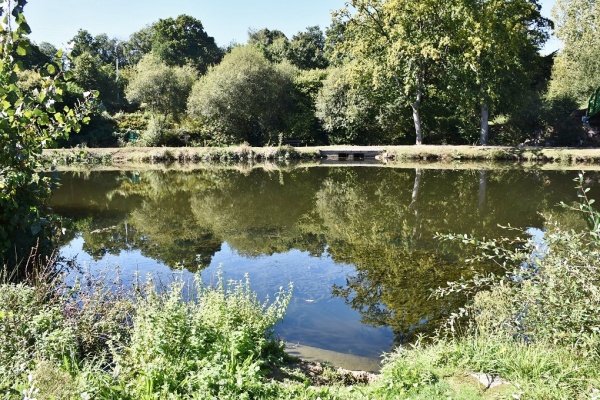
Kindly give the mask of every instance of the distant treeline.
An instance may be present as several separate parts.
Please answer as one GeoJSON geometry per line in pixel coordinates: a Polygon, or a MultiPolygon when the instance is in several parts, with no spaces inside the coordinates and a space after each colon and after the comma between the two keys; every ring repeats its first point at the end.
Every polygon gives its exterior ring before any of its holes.
{"type": "Polygon", "coordinates": [[[82,28],[70,42],[71,52],[57,59],[57,49],[48,43],[33,44],[31,53],[22,58],[25,70],[20,73],[20,84],[24,90],[34,90],[39,69],[48,62],[58,64],[73,73],[64,102],[75,103],[84,90],[99,90],[101,107],[89,126],[58,146],[85,144],[92,147],[127,145],[223,145],[247,143],[256,146],[286,143],[317,144],[508,144],[576,145],[593,144],[596,138],[582,129],[580,109],[585,108],[587,98],[600,83],[600,44],[598,3],[573,0],[558,0],[554,10],[556,22],[541,17],[539,1],[519,0],[508,2],[500,0],[450,2],[433,0],[423,4],[406,0],[355,0],[333,14],[331,25],[324,30],[315,25],[289,38],[279,30],[262,29],[249,31],[247,43],[219,48],[198,19],[187,15],[159,20],[121,41],[103,34],[93,36],[82,28]],[[539,53],[552,30],[564,44],[562,51],[545,56],[539,53]]]}

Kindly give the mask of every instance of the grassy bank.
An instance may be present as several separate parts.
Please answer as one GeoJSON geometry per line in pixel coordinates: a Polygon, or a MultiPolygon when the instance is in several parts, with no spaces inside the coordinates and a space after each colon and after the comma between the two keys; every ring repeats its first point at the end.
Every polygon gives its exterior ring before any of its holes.
{"type": "Polygon", "coordinates": [[[335,150],[343,151],[354,150],[372,150],[380,152],[382,158],[392,162],[423,161],[463,162],[468,161],[495,161],[559,163],[563,165],[600,164],[600,149],[580,148],[565,148],[470,146],[379,146],[367,147],[339,146],[317,147],[263,147],[234,146],[230,147],[178,147],[174,148],[162,147],[89,148],[53,149],[44,150],[44,158],[62,166],[75,163],[90,165],[169,162],[192,163],[208,162],[214,163],[282,161],[291,160],[319,160],[322,156],[320,151],[335,150]]]}

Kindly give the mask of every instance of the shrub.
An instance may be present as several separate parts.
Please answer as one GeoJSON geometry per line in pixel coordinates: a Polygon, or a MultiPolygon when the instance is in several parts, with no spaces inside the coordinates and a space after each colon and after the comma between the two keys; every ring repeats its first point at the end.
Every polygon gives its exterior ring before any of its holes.
{"type": "Polygon", "coordinates": [[[467,244],[474,245],[482,252],[472,261],[492,261],[501,266],[505,273],[501,276],[492,274],[484,275],[476,273],[472,280],[451,283],[447,288],[438,290],[439,294],[470,290],[477,293],[472,301],[450,321],[456,322],[460,316],[468,316],[468,331],[503,340],[509,339],[527,343],[541,341],[570,348],[587,357],[598,358],[598,351],[600,328],[600,270],[597,265],[600,258],[599,222],[600,214],[591,208],[593,201],[587,198],[587,189],[583,190],[583,173],[578,178],[582,203],[577,209],[584,212],[590,223],[590,229],[580,232],[566,230],[549,220],[543,242],[531,237],[526,239],[519,237],[513,239],[481,240],[465,235],[448,235],[445,239],[459,239],[467,244]]]}
{"type": "Polygon", "coordinates": [[[272,326],[283,317],[290,298],[290,292],[280,291],[272,304],[261,303],[250,289],[248,280],[224,282],[221,275],[216,288],[206,288],[201,286],[198,279],[193,287],[187,287],[180,281],[174,282],[167,291],[160,293],[152,286],[138,299],[131,334],[131,341],[122,349],[114,348],[115,371],[119,371],[117,378],[127,395],[136,398],[153,395],[195,393],[202,397],[234,398],[262,396],[275,389],[262,381],[260,370],[269,361],[275,362],[283,357],[283,347],[272,338],[272,326]]]}
{"type": "Polygon", "coordinates": [[[62,361],[63,357],[73,357],[77,348],[75,333],[66,322],[63,313],[63,304],[60,298],[49,299],[45,296],[40,296],[40,292],[33,287],[22,284],[2,284],[0,288],[0,342],[0,393],[12,388],[13,384],[17,381],[33,367],[35,362],[42,360],[55,361],[62,361]]]}

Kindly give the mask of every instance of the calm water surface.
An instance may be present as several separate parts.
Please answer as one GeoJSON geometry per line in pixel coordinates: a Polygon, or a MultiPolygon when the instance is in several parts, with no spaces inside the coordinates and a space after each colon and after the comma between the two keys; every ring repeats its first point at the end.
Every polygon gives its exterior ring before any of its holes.
{"type": "MultiPolygon", "coordinates": [[[[503,170],[450,170],[359,167],[314,167],[280,171],[221,169],[201,169],[193,171],[152,171],[61,173],[62,186],[54,194],[52,201],[55,212],[73,219],[75,227],[61,249],[63,255],[77,258],[78,264],[96,274],[120,275],[127,284],[137,275],[150,275],[167,282],[175,275],[188,279],[198,271],[206,283],[213,282],[220,267],[226,279],[240,279],[248,272],[254,290],[262,296],[272,295],[282,286],[294,282],[293,298],[284,321],[277,326],[276,333],[289,342],[375,359],[398,343],[409,341],[416,333],[434,330],[441,318],[460,304],[461,299],[431,300],[429,290],[469,274],[470,267],[462,260],[470,254],[457,244],[434,240],[434,233],[468,233],[492,238],[506,233],[498,224],[543,230],[549,214],[561,223],[578,228],[586,224],[580,216],[556,206],[561,201],[573,203],[577,198],[573,180],[578,172],[503,170]]],[[[596,186],[600,173],[587,173],[587,185],[596,186]]]]}

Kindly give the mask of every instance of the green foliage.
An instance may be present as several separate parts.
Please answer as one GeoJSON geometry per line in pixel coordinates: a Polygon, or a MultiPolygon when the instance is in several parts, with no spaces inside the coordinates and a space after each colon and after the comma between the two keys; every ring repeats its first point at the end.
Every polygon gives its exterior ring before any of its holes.
{"type": "Polygon", "coordinates": [[[481,110],[481,127],[480,144],[488,144],[488,111],[494,114],[503,103],[505,113],[517,109],[518,102],[514,102],[514,98],[531,91],[532,75],[536,70],[539,57],[538,50],[548,38],[547,29],[552,23],[541,16],[538,1],[521,0],[508,2],[491,0],[482,2],[474,1],[463,2],[456,10],[461,16],[458,28],[450,25],[453,46],[449,62],[457,70],[450,74],[451,91],[458,96],[458,102],[470,105],[472,110],[481,110]],[[501,45],[504,51],[496,51],[501,45]]]}
{"type": "Polygon", "coordinates": [[[204,74],[210,66],[218,63],[222,57],[221,51],[216,44],[213,38],[209,36],[205,31],[201,21],[187,15],[181,15],[174,19],[173,18],[161,19],[152,26],[153,35],[152,38],[152,52],[169,66],[178,66],[182,67],[186,65],[193,66],[200,74],[204,74]]]}
{"type": "Polygon", "coordinates": [[[300,32],[292,37],[287,54],[287,59],[298,68],[306,70],[317,69],[325,69],[328,65],[328,61],[325,55],[325,37],[323,31],[317,26],[307,27],[305,32],[300,32]]]}
{"type": "Polygon", "coordinates": [[[577,102],[573,98],[566,96],[549,96],[543,100],[540,114],[541,124],[543,128],[543,139],[547,143],[559,146],[578,146],[587,142],[587,136],[581,122],[581,117],[572,112],[578,108],[577,102]]]}
{"type": "Polygon", "coordinates": [[[253,397],[272,393],[273,389],[261,382],[260,369],[267,362],[277,362],[283,355],[281,346],[273,345],[270,333],[271,326],[282,318],[290,298],[290,292],[280,292],[271,304],[260,302],[249,287],[249,281],[225,283],[221,276],[215,288],[204,288],[197,284],[194,289],[198,291],[195,300],[184,301],[184,288],[182,282],[174,282],[166,293],[160,294],[150,286],[137,306],[133,324],[130,343],[115,355],[115,368],[119,371],[118,378],[130,398],[150,395],[195,393],[201,397],[232,398],[236,396],[253,397]]]}
{"type": "Polygon", "coordinates": [[[75,333],[66,322],[60,298],[49,299],[44,295],[52,293],[41,293],[33,287],[22,284],[14,285],[3,283],[0,287],[0,333],[3,339],[0,343],[0,393],[8,389],[34,366],[35,362],[39,360],[60,361],[65,357],[72,357],[78,348],[75,333]]]}
{"type": "MultiPolygon", "coordinates": [[[[24,1],[17,1],[11,10],[11,3],[2,2],[3,25],[0,31],[0,114],[4,115],[0,122],[0,226],[0,260],[11,265],[19,264],[36,245],[40,255],[48,254],[57,227],[51,223],[46,206],[52,183],[51,178],[41,174],[41,151],[53,142],[79,130],[82,122],[86,122],[89,103],[73,108],[65,107],[58,108],[65,90],[64,78],[68,78],[71,73],[63,73],[52,63],[39,71],[41,79],[33,91],[23,91],[18,85],[18,73],[22,68],[22,64],[16,61],[16,57],[26,55],[30,44],[25,36],[31,31],[23,15],[24,1]],[[11,30],[7,20],[14,17],[15,30],[11,30]]],[[[92,93],[87,93],[85,98],[92,99],[92,93]]]]}
{"type": "Polygon", "coordinates": [[[409,128],[406,124],[402,127],[402,122],[406,120],[407,114],[402,112],[402,106],[398,107],[397,101],[390,98],[384,100],[381,96],[388,93],[374,93],[370,84],[368,76],[360,76],[355,74],[354,64],[347,64],[341,67],[332,67],[327,70],[327,77],[324,81],[315,99],[315,113],[328,135],[329,143],[334,144],[356,144],[371,145],[397,142],[409,128]]]}
{"type": "Polygon", "coordinates": [[[568,0],[557,0],[553,10],[556,26],[555,35],[564,43],[561,51],[557,54],[552,74],[552,80],[550,86],[550,95],[560,97],[564,96],[572,98],[580,108],[585,108],[589,97],[600,84],[600,67],[597,61],[600,56],[600,3],[596,1],[568,0]]]}
{"type": "MultiPolygon", "coordinates": [[[[373,94],[371,102],[378,107],[378,123],[408,120],[408,112],[412,110],[416,143],[421,145],[424,133],[436,134],[433,139],[440,142],[447,140],[456,141],[457,132],[460,140],[470,142],[476,129],[474,123],[482,105],[496,112],[500,103],[505,106],[504,112],[512,111],[515,107],[511,102],[516,91],[528,90],[531,83],[531,66],[537,61],[537,50],[547,37],[545,32],[548,22],[540,16],[538,2],[524,0],[515,2],[493,1],[465,1],[452,3],[436,0],[421,2],[398,0],[354,0],[336,14],[330,40],[335,49],[331,57],[336,63],[352,61],[352,68],[347,78],[354,88],[365,86],[365,92],[373,94]],[[507,51],[497,52],[498,45],[505,47],[507,51]],[[447,109],[454,110],[455,115],[448,115],[447,109]]],[[[402,127],[392,125],[396,135],[407,133],[402,127]]],[[[390,132],[389,128],[382,126],[377,131],[390,132]]]]}
{"type": "Polygon", "coordinates": [[[115,67],[111,64],[103,64],[101,57],[86,51],[72,59],[74,66],[72,70],[74,82],[82,88],[86,90],[95,90],[99,91],[99,99],[106,105],[110,105],[118,103],[124,98],[124,88],[121,83],[116,81],[115,67]]]}
{"type": "Polygon", "coordinates": [[[531,343],[523,343],[509,339],[505,340],[484,335],[474,335],[451,341],[442,341],[436,346],[440,355],[440,364],[445,364],[447,368],[454,366],[466,371],[477,371],[494,376],[498,376],[509,383],[504,385],[503,393],[507,396],[536,399],[560,399],[581,397],[595,394],[600,384],[598,372],[598,360],[578,354],[569,348],[542,341],[531,343]]]}
{"type": "Polygon", "coordinates": [[[375,119],[372,111],[374,107],[370,101],[370,94],[353,87],[349,77],[347,67],[330,68],[321,88],[315,101],[316,115],[321,122],[331,144],[347,143],[352,144],[369,144],[368,135],[377,129],[375,119]]]}
{"type": "Polygon", "coordinates": [[[249,30],[248,35],[248,44],[260,50],[268,61],[276,63],[282,62],[287,58],[290,42],[283,32],[276,30],[272,31],[266,28],[258,30],[249,30]]]}
{"type": "Polygon", "coordinates": [[[23,68],[26,70],[38,70],[48,64],[54,61],[55,56],[58,51],[55,47],[48,43],[43,43],[39,46],[34,43],[30,42],[29,45],[29,49],[28,53],[24,56],[19,57],[23,64],[23,68]]]}
{"type": "Polygon", "coordinates": [[[151,53],[144,56],[140,62],[135,66],[135,73],[131,78],[126,90],[128,101],[147,104],[152,111],[165,117],[172,116],[177,120],[185,108],[188,95],[196,78],[196,73],[193,68],[186,66],[177,66],[171,67],[162,61],[157,55],[151,53]]]}
{"type": "Polygon", "coordinates": [[[154,33],[153,26],[149,25],[131,34],[128,40],[122,43],[123,51],[127,60],[127,65],[132,66],[136,65],[141,59],[145,55],[151,52],[154,33]]]}
{"type": "Polygon", "coordinates": [[[87,53],[93,58],[98,59],[101,65],[114,65],[116,59],[120,59],[118,44],[119,45],[117,38],[109,39],[106,34],[100,34],[94,37],[86,30],[80,29],[74,37],[69,42],[71,49],[72,55],[75,59],[87,53]]]}
{"type": "Polygon", "coordinates": [[[599,278],[597,265],[600,254],[598,229],[600,217],[591,207],[593,200],[588,200],[581,173],[578,179],[582,202],[578,209],[584,212],[590,223],[590,229],[582,232],[576,232],[562,229],[550,220],[547,224],[547,230],[542,243],[533,238],[523,239],[519,237],[513,239],[479,240],[467,235],[455,237],[451,235],[445,238],[462,240],[466,244],[475,245],[481,253],[471,260],[493,261],[503,268],[504,274],[494,275],[477,273],[472,280],[454,282],[445,289],[440,289],[440,293],[474,291],[490,289],[475,296],[472,303],[451,319],[452,323],[459,321],[458,317],[469,316],[472,324],[469,328],[487,337],[503,340],[512,339],[526,343],[538,341],[563,346],[587,357],[598,358],[597,350],[600,330],[600,295],[597,284],[599,278]]]}
{"type": "Polygon", "coordinates": [[[285,132],[285,115],[293,111],[294,104],[290,94],[293,90],[293,70],[284,66],[273,65],[255,48],[251,46],[234,48],[219,65],[209,70],[194,86],[188,102],[188,111],[191,116],[203,122],[210,135],[211,140],[223,143],[241,143],[245,141],[252,145],[263,145],[275,142],[280,132],[285,132]]]}

